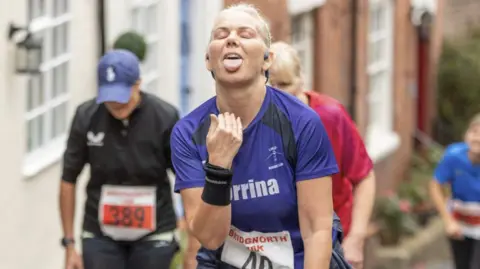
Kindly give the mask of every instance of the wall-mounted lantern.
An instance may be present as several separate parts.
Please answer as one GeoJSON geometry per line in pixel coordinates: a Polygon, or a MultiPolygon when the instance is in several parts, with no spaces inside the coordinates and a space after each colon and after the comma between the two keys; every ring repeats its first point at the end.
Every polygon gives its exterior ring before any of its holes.
{"type": "Polygon", "coordinates": [[[422,40],[429,40],[430,36],[432,33],[432,28],[437,8],[437,4],[436,0],[411,0],[411,20],[413,25],[417,28],[419,36],[422,40]]]}
{"type": "Polygon", "coordinates": [[[42,60],[42,45],[41,41],[35,39],[32,34],[27,27],[20,27],[15,25],[11,23],[9,27],[8,36],[9,40],[15,42],[16,46],[15,57],[15,65],[16,73],[21,74],[28,74],[33,75],[41,73],[40,67],[42,60]],[[24,32],[24,37],[19,40],[18,41],[16,37],[18,32],[24,32]]]}

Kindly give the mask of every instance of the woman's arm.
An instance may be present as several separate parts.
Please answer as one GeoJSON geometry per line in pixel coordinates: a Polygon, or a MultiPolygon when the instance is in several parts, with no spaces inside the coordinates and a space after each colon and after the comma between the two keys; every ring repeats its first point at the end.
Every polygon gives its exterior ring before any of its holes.
{"type": "Polygon", "coordinates": [[[447,204],[447,200],[444,194],[443,190],[443,186],[450,183],[454,179],[455,175],[455,163],[453,153],[448,151],[448,147],[445,154],[438,164],[434,172],[434,178],[430,183],[429,190],[431,198],[435,206],[444,222],[446,232],[449,237],[458,238],[462,238],[462,230],[458,223],[451,215],[448,209],[447,204]]]}
{"type": "Polygon", "coordinates": [[[359,237],[361,240],[365,239],[366,234],[371,215],[373,210],[373,206],[375,197],[375,175],[373,170],[354,187],[354,198],[352,214],[352,221],[349,236],[359,237]]]}
{"type": "Polygon", "coordinates": [[[223,243],[228,234],[231,221],[231,206],[216,206],[205,203],[201,198],[203,190],[203,188],[193,188],[191,189],[186,189],[181,191],[182,198],[184,204],[186,220],[188,224],[188,229],[200,242],[205,248],[214,250],[219,248],[223,243]]]}
{"type": "Polygon", "coordinates": [[[332,191],[331,176],[321,178],[297,182],[298,203],[300,228],[305,250],[304,265],[304,269],[329,269],[332,250],[332,234],[333,212],[332,191]]]}
{"type": "Polygon", "coordinates": [[[206,143],[208,154],[208,159],[204,166],[195,146],[191,144],[192,139],[188,132],[183,130],[181,123],[174,128],[171,139],[172,151],[172,161],[176,174],[175,190],[180,191],[182,198],[189,230],[200,242],[205,247],[212,250],[218,249],[223,243],[228,234],[231,220],[230,191],[232,176],[232,162],[240,147],[243,137],[243,130],[240,119],[229,113],[225,113],[218,116],[210,115],[210,127],[206,139],[206,143]]]}
{"type": "MultiPolygon", "coordinates": [[[[363,248],[363,243],[366,233],[372,212],[375,196],[375,175],[373,169],[373,163],[368,153],[362,138],[358,131],[354,121],[352,120],[343,106],[340,104],[337,110],[331,110],[331,112],[336,114],[336,129],[337,133],[336,138],[332,139],[334,145],[337,140],[341,140],[339,144],[341,161],[341,172],[343,176],[347,177],[354,187],[354,197],[352,213],[351,226],[346,241],[350,239],[359,243],[356,247],[363,248]]],[[[362,249],[356,253],[364,253],[362,249]]]]}
{"type": "Polygon", "coordinates": [[[197,263],[196,256],[201,246],[200,242],[196,239],[196,237],[191,234],[187,226],[187,235],[188,233],[187,242],[187,246],[184,253],[183,269],[193,269],[197,268],[197,263]]]}
{"type": "Polygon", "coordinates": [[[453,179],[454,175],[453,158],[447,151],[437,165],[435,169],[433,179],[430,183],[429,190],[431,198],[442,219],[447,223],[445,224],[451,223],[453,219],[448,211],[447,206],[447,201],[443,192],[443,185],[449,183],[453,179]]]}
{"type": "Polygon", "coordinates": [[[454,220],[453,219],[450,213],[447,208],[447,200],[444,194],[443,187],[437,180],[432,180],[429,185],[429,188],[430,196],[434,204],[442,219],[446,224],[450,223],[454,220]]]}
{"type": "Polygon", "coordinates": [[[304,268],[309,269],[328,269],[331,260],[332,246],[333,204],[331,175],[338,173],[338,168],[330,141],[320,118],[315,114],[311,115],[307,114],[303,117],[304,122],[297,127],[299,133],[297,143],[297,160],[295,168],[295,177],[297,190],[300,230],[304,244],[304,268]]]}
{"type": "Polygon", "coordinates": [[[445,229],[447,236],[456,239],[463,239],[463,234],[462,229],[458,222],[455,220],[448,210],[447,205],[447,200],[444,195],[442,185],[437,180],[433,180],[430,184],[430,195],[432,199],[435,206],[444,222],[445,229]]]}

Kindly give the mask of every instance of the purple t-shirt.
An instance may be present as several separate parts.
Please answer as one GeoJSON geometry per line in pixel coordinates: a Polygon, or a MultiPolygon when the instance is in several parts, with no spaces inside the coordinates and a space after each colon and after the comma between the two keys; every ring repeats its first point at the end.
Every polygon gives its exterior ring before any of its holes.
{"type": "MultiPolygon", "coordinates": [[[[230,234],[218,256],[224,262],[238,268],[253,268],[253,264],[263,264],[265,268],[303,268],[304,248],[299,226],[296,182],[328,176],[339,172],[330,141],[318,114],[294,97],[268,86],[266,96],[259,112],[252,122],[244,131],[243,143],[233,162],[233,176],[231,192],[232,217],[230,234]]],[[[204,103],[177,123],[171,135],[172,160],[176,174],[175,191],[179,192],[183,189],[203,187],[205,180],[203,164],[208,158],[206,146],[206,137],[210,123],[209,114],[219,114],[215,96],[204,103]]]]}

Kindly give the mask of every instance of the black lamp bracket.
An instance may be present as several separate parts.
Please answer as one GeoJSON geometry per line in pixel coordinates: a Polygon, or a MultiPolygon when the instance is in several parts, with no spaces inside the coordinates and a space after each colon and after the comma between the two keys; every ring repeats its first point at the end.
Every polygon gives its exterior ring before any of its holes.
{"type": "Polygon", "coordinates": [[[27,31],[27,33],[26,38],[29,34],[28,29],[28,27],[24,27],[15,25],[14,23],[10,23],[8,33],[8,39],[11,40],[12,40],[17,32],[22,31],[27,31]]]}

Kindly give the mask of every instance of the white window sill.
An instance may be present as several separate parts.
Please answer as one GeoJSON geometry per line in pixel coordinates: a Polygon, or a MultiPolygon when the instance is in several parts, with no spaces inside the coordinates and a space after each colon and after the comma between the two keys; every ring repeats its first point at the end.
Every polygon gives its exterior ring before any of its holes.
{"type": "Polygon", "coordinates": [[[367,146],[367,150],[373,162],[375,163],[384,159],[389,156],[393,153],[399,148],[400,144],[400,138],[398,134],[392,131],[382,130],[383,129],[373,127],[368,130],[366,138],[367,146]]]}
{"type": "Polygon", "coordinates": [[[326,1],[327,0],[288,0],[288,8],[289,12],[291,15],[295,15],[307,12],[312,10],[315,8],[322,6],[326,1]]]}
{"type": "Polygon", "coordinates": [[[66,136],[64,135],[52,141],[43,147],[28,154],[25,159],[22,168],[22,174],[24,178],[29,178],[34,176],[38,174],[50,166],[58,162],[61,158],[65,149],[66,136]]]}

